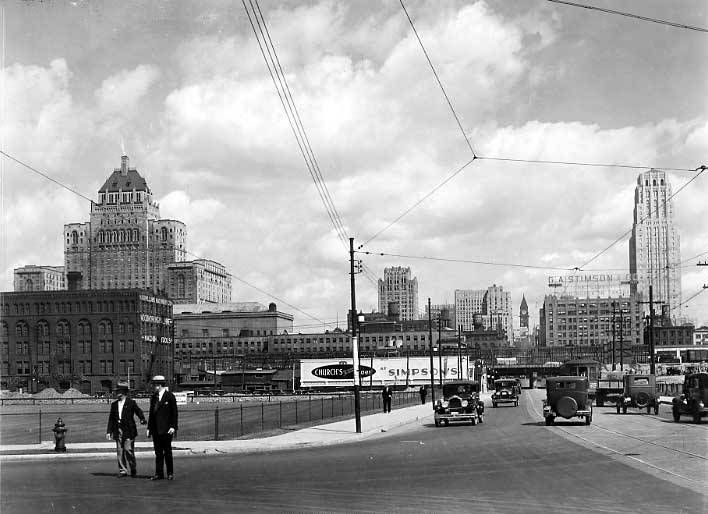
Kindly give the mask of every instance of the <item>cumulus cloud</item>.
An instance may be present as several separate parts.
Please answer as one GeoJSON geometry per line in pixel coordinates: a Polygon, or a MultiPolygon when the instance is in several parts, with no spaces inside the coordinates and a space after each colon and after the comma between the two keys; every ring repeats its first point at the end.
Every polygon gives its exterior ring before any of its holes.
{"type": "MultiPolygon", "coordinates": [[[[61,58],[47,66],[20,63],[4,69],[10,122],[0,127],[7,141],[53,171],[55,161],[83,163],[70,177],[85,190],[102,181],[117,161],[117,135],[130,132],[129,156],[161,200],[161,216],[187,222],[190,252],[224,263],[235,275],[317,316],[330,319],[346,310],[348,302],[348,255],[335,232],[306,167],[247,21],[231,26],[218,22],[222,13],[216,4],[194,11],[201,30],[176,31],[168,52],[136,55],[81,92],[72,86],[86,77],[61,58]]],[[[346,229],[359,245],[420,201],[418,205],[363,249],[413,256],[432,256],[565,267],[581,264],[630,228],[637,170],[573,167],[476,160],[428,199],[423,197],[472,158],[406,19],[399,9],[324,1],[300,5],[278,5],[264,14],[321,170],[346,229]]],[[[574,84],[573,98],[553,93],[569,67],[575,73],[584,65],[567,45],[568,34],[558,18],[543,8],[526,9],[518,16],[508,4],[479,1],[469,4],[418,3],[411,10],[417,28],[476,151],[482,156],[688,167],[700,165],[708,149],[708,122],[700,111],[690,119],[660,115],[640,123],[619,117],[610,124],[599,123],[592,113],[576,117],[578,101],[594,84],[574,84]]],[[[546,275],[552,271],[360,255],[375,275],[390,265],[410,265],[421,284],[420,298],[451,299],[454,288],[481,288],[496,282],[513,291],[515,305],[523,292],[532,306],[542,303],[546,275]]],[[[686,255],[708,249],[703,223],[708,180],[701,177],[677,198],[675,209],[686,255]]],[[[626,268],[628,244],[623,240],[594,263],[593,268],[626,268]]],[[[268,295],[234,279],[234,300],[269,302],[268,295]]],[[[359,274],[357,295],[363,307],[376,306],[376,286],[359,274]]],[[[20,231],[33,232],[32,221],[9,204],[20,231]]],[[[670,176],[675,190],[691,175],[675,173],[670,176]]],[[[12,263],[33,256],[11,250],[12,263]]],[[[683,289],[696,285],[696,275],[686,275],[683,289]]]]}
{"type": "Polygon", "coordinates": [[[98,109],[107,117],[113,116],[117,114],[123,117],[134,111],[140,101],[147,93],[150,88],[161,76],[160,70],[154,66],[141,64],[132,70],[123,70],[105,79],[95,93],[98,109]]]}

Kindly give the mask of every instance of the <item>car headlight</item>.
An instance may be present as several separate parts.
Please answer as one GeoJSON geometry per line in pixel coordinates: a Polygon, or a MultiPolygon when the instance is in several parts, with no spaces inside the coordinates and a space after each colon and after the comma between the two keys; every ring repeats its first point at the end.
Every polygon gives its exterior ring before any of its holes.
{"type": "Polygon", "coordinates": [[[443,408],[447,408],[449,404],[448,401],[443,401],[441,404],[441,405],[443,408]]]}
{"type": "Polygon", "coordinates": [[[467,407],[469,403],[468,402],[467,400],[463,400],[461,403],[462,408],[463,407],[467,407]]]}
{"type": "Polygon", "coordinates": [[[704,403],[703,401],[699,401],[698,405],[699,405],[700,408],[703,408],[704,407],[704,403]]]}

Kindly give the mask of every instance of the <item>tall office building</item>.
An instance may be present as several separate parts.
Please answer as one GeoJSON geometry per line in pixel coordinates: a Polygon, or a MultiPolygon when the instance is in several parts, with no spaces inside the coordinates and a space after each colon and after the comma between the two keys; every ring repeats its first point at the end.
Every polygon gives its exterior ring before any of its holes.
{"type": "Polygon", "coordinates": [[[413,320],[418,319],[418,283],[417,278],[411,278],[411,268],[395,267],[384,269],[384,278],[378,280],[378,298],[379,312],[387,314],[389,302],[399,303],[399,315],[401,320],[413,320]]]}
{"type": "Polygon", "coordinates": [[[194,267],[186,266],[186,225],[180,221],[160,218],[159,206],[145,180],[135,168],[130,168],[127,156],[121,156],[121,168],[115,168],[98,192],[98,200],[91,204],[90,221],[64,225],[64,245],[66,279],[69,290],[96,289],[144,289],[163,294],[172,293],[176,302],[193,303],[231,301],[231,277],[219,263],[203,260],[194,261],[194,267]],[[183,266],[170,266],[182,262],[183,266]]]}
{"type": "MultiPolygon", "coordinates": [[[[637,279],[632,285],[634,291],[646,302],[649,296],[649,286],[653,285],[653,299],[668,307],[670,317],[675,320],[681,318],[680,306],[681,302],[680,239],[673,222],[674,218],[673,203],[669,199],[672,194],[671,186],[666,178],[665,172],[653,169],[639,175],[635,192],[634,220],[629,246],[630,273],[637,279]]],[[[649,313],[649,304],[643,304],[644,313],[649,313]]],[[[662,307],[657,303],[654,310],[661,313],[662,307]]]]}
{"type": "Polygon", "coordinates": [[[14,269],[14,291],[18,292],[37,291],[60,290],[66,289],[65,284],[65,275],[63,266],[45,266],[27,265],[20,268],[14,269]]]}
{"type": "Polygon", "coordinates": [[[474,314],[481,314],[484,329],[494,329],[501,328],[505,331],[509,344],[513,343],[513,323],[511,293],[503,291],[503,287],[495,284],[484,290],[455,290],[455,310],[457,326],[462,326],[463,331],[470,331],[474,329],[474,314]]]}

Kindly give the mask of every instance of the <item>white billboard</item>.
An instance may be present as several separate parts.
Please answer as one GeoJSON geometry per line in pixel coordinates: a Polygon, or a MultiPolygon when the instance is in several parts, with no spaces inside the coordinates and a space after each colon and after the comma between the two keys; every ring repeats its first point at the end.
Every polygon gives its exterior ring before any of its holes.
{"type": "MultiPolygon", "coordinates": [[[[430,357],[391,357],[387,358],[360,358],[360,371],[361,385],[365,387],[389,385],[396,386],[417,386],[430,384],[430,357]]],[[[353,360],[349,359],[304,359],[300,361],[300,387],[353,387],[353,360]]],[[[470,367],[466,357],[462,355],[462,368],[460,372],[458,356],[442,356],[442,381],[449,380],[474,378],[474,362],[470,360],[470,367]]],[[[439,379],[440,361],[437,354],[434,358],[433,376],[437,385],[439,379]]]]}

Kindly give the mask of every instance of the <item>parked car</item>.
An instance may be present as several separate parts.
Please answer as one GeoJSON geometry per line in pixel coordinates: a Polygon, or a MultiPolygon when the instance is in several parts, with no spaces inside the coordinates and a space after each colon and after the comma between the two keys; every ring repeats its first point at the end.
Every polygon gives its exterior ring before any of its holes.
{"type": "Polygon", "coordinates": [[[547,377],[546,384],[546,391],[547,397],[543,402],[543,413],[546,425],[553,425],[555,418],[559,416],[568,419],[575,417],[585,418],[585,424],[590,425],[592,421],[592,401],[588,394],[589,384],[587,377],[573,376],[547,377]]]}
{"type": "Polygon", "coordinates": [[[493,408],[496,408],[498,404],[503,404],[510,403],[517,407],[519,402],[520,386],[519,382],[515,379],[498,379],[494,381],[494,392],[491,396],[493,408]]]}
{"type": "Polygon", "coordinates": [[[682,394],[672,400],[672,412],[674,421],[679,423],[681,415],[690,415],[695,423],[701,423],[701,418],[708,415],[708,373],[696,373],[686,375],[684,381],[682,394]]]}
{"type": "Polygon", "coordinates": [[[484,404],[479,398],[480,386],[478,381],[462,380],[443,384],[442,390],[443,398],[437,400],[434,406],[434,414],[435,426],[438,427],[442,424],[447,425],[452,421],[469,421],[473,426],[484,421],[484,404]]]}
{"type": "Polygon", "coordinates": [[[621,413],[626,413],[629,407],[646,408],[649,414],[653,408],[654,414],[658,414],[659,406],[659,396],[657,391],[655,375],[637,375],[629,374],[623,376],[623,391],[616,403],[617,414],[621,413]]]}

